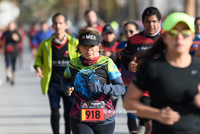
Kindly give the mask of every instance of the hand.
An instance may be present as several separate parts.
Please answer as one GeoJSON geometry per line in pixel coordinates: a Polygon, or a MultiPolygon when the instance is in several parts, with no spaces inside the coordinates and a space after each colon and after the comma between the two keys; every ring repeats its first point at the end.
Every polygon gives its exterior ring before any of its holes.
{"type": "Polygon", "coordinates": [[[197,93],[194,97],[194,105],[198,108],[200,108],[200,84],[197,86],[198,94],[197,93]]]}
{"type": "Polygon", "coordinates": [[[104,56],[106,57],[110,57],[112,53],[113,52],[108,51],[104,51],[104,56]]]}
{"type": "Polygon", "coordinates": [[[12,34],[12,39],[15,41],[19,41],[19,36],[15,33],[12,34]]]}
{"type": "Polygon", "coordinates": [[[74,87],[71,87],[67,89],[67,92],[70,97],[73,91],[74,91],[74,87]]]}
{"type": "Polygon", "coordinates": [[[136,59],[138,58],[134,57],[132,61],[129,63],[128,67],[129,71],[134,72],[138,71],[137,70],[137,67],[138,63],[136,63],[136,59]]]}
{"type": "Polygon", "coordinates": [[[37,66],[36,69],[36,73],[37,79],[39,77],[43,78],[42,72],[41,68],[37,66]]]}
{"type": "Polygon", "coordinates": [[[175,111],[174,112],[172,108],[168,106],[168,107],[163,108],[161,109],[159,115],[158,113],[157,120],[161,123],[167,125],[172,125],[177,122],[179,121],[180,117],[179,113],[175,111]]]}

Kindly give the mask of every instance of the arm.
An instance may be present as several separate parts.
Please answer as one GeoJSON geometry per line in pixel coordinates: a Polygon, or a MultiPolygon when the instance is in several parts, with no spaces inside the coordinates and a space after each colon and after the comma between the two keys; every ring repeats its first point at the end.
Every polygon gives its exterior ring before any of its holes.
{"type": "Polygon", "coordinates": [[[0,43],[0,53],[3,54],[5,49],[6,39],[4,36],[5,36],[5,32],[0,39],[1,40],[0,43]]]}
{"type": "Polygon", "coordinates": [[[22,41],[22,38],[18,32],[16,32],[19,38],[18,42],[19,41],[22,41]]]}
{"type": "Polygon", "coordinates": [[[132,59],[124,58],[126,57],[122,56],[122,61],[121,59],[122,64],[126,70],[132,72],[136,72],[137,71],[137,67],[138,63],[136,63],[136,57],[135,57],[132,59]]]}
{"type": "Polygon", "coordinates": [[[91,83],[91,88],[92,92],[100,92],[105,94],[114,96],[123,95],[125,92],[125,87],[122,80],[121,76],[119,76],[119,77],[113,80],[111,80],[112,84],[112,85],[103,84],[95,83],[91,83]]]}
{"type": "Polygon", "coordinates": [[[44,40],[40,45],[37,51],[36,59],[34,64],[33,66],[35,69],[37,65],[38,66],[42,69],[43,65],[43,52],[44,40]]]}
{"type": "Polygon", "coordinates": [[[178,112],[174,111],[169,107],[163,108],[164,109],[159,109],[144,105],[139,100],[141,97],[143,93],[142,89],[141,91],[133,82],[129,85],[129,89],[127,91],[126,95],[125,95],[123,104],[125,109],[128,110],[135,110],[137,111],[136,115],[140,117],[152,119],[158,121],[163,124],[168,125],[172,125],[177,122],[178,122],[180,118],[180,114],[179,116],[178,112]]]}
{"type": "Polygon", "coordinates": [[[137,116],[145,118],[156,119],[154,120],[158,119],[156,118],[160,111],[159,109],[153,108],[149,106],[147,106],[143,104],[139,101],[142,96],[143,92],[143,91],[136,87],[136,85],[131,82],[127,91],[125,95],[123,105],[126,110],[137,110],[137,116]]]}
{"type": "Polygon", "coordinates": [[[71,74],[69,64],[68,64],[67,68],[65,70],[63,76],[62,74],[61,83],[61,87],[64,92],[66,96],[71,96],[72,92],[74,91],[74,87],[72,87],[72,82],[71,84],[72,79],[71,78],[71,74]]]}
{"type": "Polygon", "coordinates": [[[71,86],[71,78],[68,78],[63,75],[62,74],[61,81],[61,87],[67,97],[68,95],[69,97],[68,90],[71,86]]]}
{"type": "MultiPolygon", "coordinates": [[[[135,51],[134,44],[131,43],[130,38],[127,43],[127,45],[123,51],[120,52],[122,53],[120,53],[122,57],[122,58],[121,60],[122,64],[127,71],[131,71],[130,68],[130,63],[132,62],[134,55],[137,51],[135,51]]],[[[133,64],[136,62],[132,63],[133,64]]]]}

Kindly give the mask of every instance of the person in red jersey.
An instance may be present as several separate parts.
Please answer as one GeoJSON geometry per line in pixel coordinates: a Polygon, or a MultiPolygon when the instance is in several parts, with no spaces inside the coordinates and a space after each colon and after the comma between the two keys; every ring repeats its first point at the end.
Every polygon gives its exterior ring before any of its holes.
{"type": "MultiPolygon", "coordinates": [[[[152,47],[152,43],[154,42],[162,35],[163,31],[160,26],[161,24],[161,14],[159,10],[155,7],[149,7],[145,9],[142,15],[142,21],[144,26],[144,30],[138,34],[135,35],[131,37],[130,38],[127,43],[127,45],[123,51],[121,52],[122,60],[121,60],[124,67],[126,69],[132,72],[136,72],[137,70],[137,65],[142,61],[138,61],[136,55],[138,56],[144,52],[152,47]]],[[[140,125],[144,125],[145,127],[145,134],[150,134],[151,132],[152,124],[150,119],[146,119],[140,118],[140,125]]],[[[150,105],[150,97],[148,91],[145,91],[140,101],[146,105],[150,105]]]]}

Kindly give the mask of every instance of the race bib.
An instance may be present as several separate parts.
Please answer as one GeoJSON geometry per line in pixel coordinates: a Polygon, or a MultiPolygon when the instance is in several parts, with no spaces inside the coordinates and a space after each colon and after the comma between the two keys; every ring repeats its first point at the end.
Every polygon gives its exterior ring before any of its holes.
{"type": "Polygon", "coordinates": [[[103,101],[101,102],[81,102],[81,122],[94,123],[103,123],[105,120],[105,115],[104,111],[105,107],[105,102],[103,101]]]}

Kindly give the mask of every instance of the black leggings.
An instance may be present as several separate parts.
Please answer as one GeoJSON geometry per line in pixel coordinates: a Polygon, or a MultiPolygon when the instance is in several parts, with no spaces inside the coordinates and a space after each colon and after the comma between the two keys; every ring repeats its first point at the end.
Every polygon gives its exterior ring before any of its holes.
{"type": "Polygon", "coordinates": [[[137,128],[136,119],[130,118],[132,117],[127,116],[128,120],[127,121],[129,132],[131,134],[137,134],[137,128]]]}
{"type": "MultiPolygon", "coordinates": [[[[59,131],[59,121],[60,117],[59,108],[53,108],[51,111],[51,125],[53,132],[53,134],[60,134],[59,131]]],[[[64,113],[65,125],[65,134],[70,134],[70,129],[71,131],[69,120],[69,113],[64,113]]]]}
{"type": "Polygon", "coordinates": [[[6,51],[5,56],[6,68],[12,65],[12,71],[15,71],[16,67],[16,61],[18,54],[19,53],[15,52],[7,53],[6,51]]]}
{"type": "Polygon", "coordinates": [[[113,134],[115,126],[115,121],[109,124],[101,125],[96,124],[92,124],[82,123],[77,120],[76,120],[72,118],[70,118],[71,127],[73,134],[113,134]]]}

